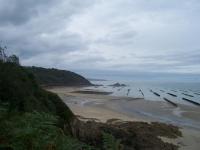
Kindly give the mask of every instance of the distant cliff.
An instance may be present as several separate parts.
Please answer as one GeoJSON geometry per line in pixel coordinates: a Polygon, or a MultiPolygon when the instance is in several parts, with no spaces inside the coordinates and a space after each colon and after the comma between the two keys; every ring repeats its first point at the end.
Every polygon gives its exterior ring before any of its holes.
{"type": "Polygon", "coordinates": [[[36,79],[37,80],[39,84],[46,86],[85,86],[92,85],[87,79],[82,76],[70,71],[54,69],[55,68],[50,69],[38,67],[26,67],[29,71],[35,75],[36,79]]]}

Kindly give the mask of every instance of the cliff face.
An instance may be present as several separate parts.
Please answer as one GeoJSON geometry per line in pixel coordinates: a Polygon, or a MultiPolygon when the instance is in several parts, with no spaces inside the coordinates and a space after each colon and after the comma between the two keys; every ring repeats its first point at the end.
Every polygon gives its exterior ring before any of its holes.
{"type": "Polygon", "coordinates": [[[38,67],[26,67],[26,69],[27,69],[35,75],[36,79],[37,80],[39,84],[47,86],[87,86],[92,85],[89,81],[82,76],[70,71],[54,69],[50,69],[38,67]]]}

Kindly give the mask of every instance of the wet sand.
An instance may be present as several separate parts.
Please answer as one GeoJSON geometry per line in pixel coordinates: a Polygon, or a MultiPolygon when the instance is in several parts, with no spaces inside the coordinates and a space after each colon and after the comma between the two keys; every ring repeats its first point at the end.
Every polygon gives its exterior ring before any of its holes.
{"type": "Polygon", "coordinates": [[[85,120],[92,119],[96,121],[106,122],[107,120],[115,118],[125,121],[141,121],[148,122],[157,121],[174,124],[180,127],[183,134],[183,137],[173,140],[166,138],[160,138],[164,141],[173,143],[179,146],[181,150],[185,150],[189,149],[194,150],[198,150],[200,146],[200,107],[194,107],[183,105],[179,105],[179,107],[173,107],[170,103],[158,101],[149,101],[135,98],[119,97],[100,94],[88,94],[76,92],[73,91],[80,91],[81,89],[77,87],[54,87],[56,88],[47,89],[58,94],[62,99],[70,108],[80,119],[85,120]]]}

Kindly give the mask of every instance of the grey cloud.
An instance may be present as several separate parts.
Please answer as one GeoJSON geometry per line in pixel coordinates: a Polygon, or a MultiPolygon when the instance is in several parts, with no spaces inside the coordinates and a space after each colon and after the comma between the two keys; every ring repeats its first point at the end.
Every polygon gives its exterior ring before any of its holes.
{"type": "Polygon", "coordinates": [[[87,58],[82,58],[78,59],[75,63],[81,64],[85,63],[90,64],[94,63],[99,62],[107,61],[107,59],[103,57],[99,56],[95,56],[91,58],[89,57],[90,58],[85,57],[87,58]]]}
{"type": "Polygon", "coordinates": [[[131,63],[130,61],[123,63],[116,63],[107,66],[108,71],[109,70],[117,70],[135,72],[145,72],[143,71],[152,72],[157,72],[179,73],[177,72],[184,73],[191,73],[193,72],[198,73],[199,71],[198,69],[194,70],[196,68],[200,67],[200,51],[198,50],[188,50],[188,51],[172,53],[164,54],[154,54],[143,56],[138,56],[133,54],[129,57],[124,57],[123,55],[120,59],[120,60],[124,60],[132,58],[132,59],[131,63]],[[133,63],[138,61],[139,59],[139,63],[133,63]]]}
{"type": "Polygon", "coordinates": [[[70,34],[63,36],[55,36],[49,35],[49,37],[45,39],[45,38],[40,37],[40,36],[39,32],[38,34],[29,34],[27,37],[23,35],[23,34],[13,38],[12,35],[8,37],[8,34],[6,38],[3,39],[8,39],[5,45],[8,45],[8,48],[12,51],[10,52],[17,53],[20,57],[25,58],[30,58],[34,56],[43,54],[44,53],[48,54],[49,53],[54,54],[55,56],[72,51],[82,50],[87,49],[87,44],[78,36],[74,34],[70,34]]]}
{"type": "Polygon", "coordinates": [[[128,25],[121,24],[115,23],[117,24],[114,24],[112,29],[110,29],[108,33],[104,36],[96,40],[95,41],[96,44],[101,44],[101,43],[105,45],[107,44],[110,45],[120,45],[120,46],[124,45],[128,45],[132,44],[135,40],[135,39],[138,35],[139,33],[133,29],[128,25]]]}
{"type": "Polygon", "coordinates": [[[70,68],[87,69],[110,70],[121,70],[125,72],[141,71],[151,72],[155,71],[166,72],[176,72],[185,70],[185,72],[200,72],[196,68],[200,63],[200,46],[198,41],[200,33],[199,26],[200,2],[197,0],[170,1],[156,0],[149,1],[145,0],[100,0],[55,0],[42,0],[38,1],[32,0],[0,0],[0,39],[9,49],[9,53],[15,53],[19,55],[24,65],[36,65],[52,67],[59,67],[65,69],[70,68]]]}
{"type": "Polygon", "coordinates": [[[158,60],[160,59],[170,62],[178,62],[174,64],[171,65],[182,66],[188,66],[193,65],[200,64],[200,50],[187,50],[187,51],[170,53],[163,55],[158,55],[150,57],[144,57],[144,59],[158,60]]]}
{"type": "Polygon", "coordinates": [[[79,11],[83,8],[87,7],[95,2],[91,0],[85,0],[83,4],[81,0],[72,1],[74,0],[55,0],[57,1],[51,0],[4,0],[0,0],[0,25],[9,25],[7,24],[16,25],[20,25],[27,22],[31,20],[32,18],[37,17],[41,14],[46,18],[45,14],[48,13],[52,13],[48,11],[52,9],[52,10],[57,11],[57,15],[61,15],[65,17],[67,17],[79,11]],[[64,11],[63,13],[63,9],[65,9],[64,11]],[[61,10],[58,9],[62,8],[61,9],[61,10]]]}
{"type": "Polygon", "coordinates": [[[24,23],[29,20],[33,17],[37,15],[38,13],[38,8],[46,10],[45,7],[41,7],[46,5],[47,3],[49,6],[52,2],[52,0],[42,0],[38,1],[32,0],[0,0],[0,25],[7,24],[19,25],[24,23]]]}
{"type": "Polygon", "coordinates": [[[132,30],[126,31],[121,30],[117,30],[117,31],[110,32],[105,38],[100,41],[105,43],[104,44],[106,43],[111,44],[118,44],[116,45],[120,44],[118,45],[133,43],[134,39],[137,35],[137,32],[132,30]]]}
{"type": "Polygon", "coordinates": [[[87,43],[78,35],[69,31],[64,31],[70,21],[70,17],[75,14],[81,12],[92,4],[92,0],[87,0],[82,4],[80,0],[75,1],[71,0],[60,0],[56,1],[48,0],[41,1],[29,0],[19,0],[21,1],[14,0],[10,0],[6,1],[0,0],[0,13],[0,30],[1,40],[9,49],[10,53],[15,53],[23,59],[34,57],[45,53],[55,55],[55,57],[61,54],[67,53],[71,51],[83,50],[87,49],[87,43]],[[5,22],[7,24],[5,27],[5,22]]]}

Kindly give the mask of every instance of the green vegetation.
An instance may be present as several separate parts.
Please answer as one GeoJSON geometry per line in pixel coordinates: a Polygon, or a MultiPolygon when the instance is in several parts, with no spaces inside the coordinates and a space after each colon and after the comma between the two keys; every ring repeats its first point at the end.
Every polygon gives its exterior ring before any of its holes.
{"type": "Polygon", "coordinates": [[[36,111],[43,112],[47,112],[52,114],[57,115],[64,120],[68,122],[74,117],[72,112],[71,111],[62,101],[57,95],[46,91],[39,87],[34,77],[34,75],[22,67],[12,63],[0,63],[0,100],[3,102],[7,102],[8,104],[9,111],[29,112],[36,111]]]}
{"type": "MultiPolygon", "coordinates": [[[[38,85],[38,81],[33,73],[33,69],[28,69],[18,65],[18,63],[5,61],[0,61],[0,150],[101,150],[148,150],[152,149],[175,150],[179,148],[176,145],[165,143],[158,137],[160,136],[174,138],[181,136],[181,133],[177,127],[160,123],[152,123],[152,124],[141,122],[122,122],[117,124],[101,123],[91,121],[83,122],[77,119],[65,103],[55,94],[46,91],[38,85]]],[[[48,69],[40,69],[45,71],[44,76],[52,76],[52,69],[48,75],[48,69]]],[[[54,71],[57,73],[62,75],[61,71],[54,71]]]]}
{"type": "Polygon", "coordinates": [[[14,63],[18,65],[21,64],[19,62],[19,58],[15,55],[7,56],[5,52],[6,49],[7,51],[7,47],[5,46],[6,47],[2,47],[0,44],[0,62],[7,62],[14,63]]]}
{"type": "Polygon", "coordinates": [[[27,69],[35,75],[36,79],[37,80],[39,84],[47,86],[87,86],[92,84],[88,81],[88,80],[81,76],[75,73],[69,71],[63,70],[53,69],[49,69],[38,67],[26,67],[27,69]]]}
{"type": "Polygon", "coordinates": [[[46,140],[46,142],[57,142],[56,137],[62,137],[61,132],[63,135],[63,140],[67,140],[63,132],[70,133],[71,128],[70,125],[71,120],[73,120],[74,116],[70,109],[65,105],[57,95],[46,91],[40,88],[35,80],[34,75],[22,67],[16,64],[12,63],[4,63],[0,62],[0,105],[1,103],[0,112],[1,117],[0,132],[0,146],[3,142],[3,145],[7,144],[14,149],[27,149],[26,147],[29,146],[33,149],[39,149],[38,144],[40,147],[48,145],[48,143],[39,143],[37,142],[42,142],[42,139],[46,140]],[[39,112],[41,113],[36,113],[35,111],[39,112]],[[25,147],[22,147],[23,144],[25,147]],[[64,131],[60,130],[63,129],[64,131]]]}
{"type": "Polygon", "coordinates": [[[122,141],[115,139],[116,138],[112,135],[107,133],[103,133],[103,137],[104,149],[109,150],[123,150],[123,145],[119,143],[122,141]]]}
{"type": "Polygon", "coordinates": [[[48,149],[48,150],[52,149],[63,150],[67,149],[68,150],[81,150],[84,146],[85,148],[89,147],[73,138],[64,134],[63,130],[57,127],[56,125],[58,120],[55,116],[45,113],[40,113],[36,112],[30,113],[25,113],[21,115],[17,114],[13,114],[9,117],[4,114],[3,116],[1,111],[0,126],[1,130],[0,131],[0,149],[6,148],[8,149],[9,148],[15,150],[43,150],[48,149]]]}
{"type": "MultiPolygon", "coordinates": [[[[71,126],[71,124],[76,117],[74,115],[71,111],[62,101],[57,95],[46,91],[41,88],[37,83],[33,74],[25,68],[18,65],[16,63],[0,62],[0,150],[67,150],[96,150],[99,148],[94,148],[84,143],[73,137],[71,133],[74,127],[71,126]]],[[[107,139],[105,143],[108,146],[100,146],[105,148],[113,144],[116,145],[116,143],[111,140],[111,144],[107,139]]],[[[115,150],[114,146],[108,148],[111,150],[115,150]]]]}

